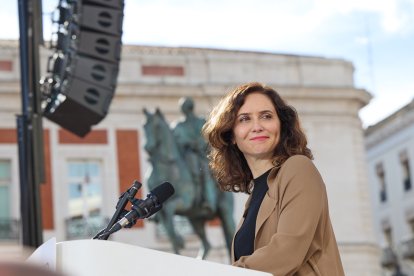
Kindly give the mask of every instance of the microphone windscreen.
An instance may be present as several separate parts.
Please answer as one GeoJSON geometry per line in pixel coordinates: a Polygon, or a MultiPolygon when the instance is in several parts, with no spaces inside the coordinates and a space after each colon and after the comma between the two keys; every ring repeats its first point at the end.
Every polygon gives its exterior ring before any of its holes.
{"type": "Polygon", "coordinates": [[[159,204],[161,204],[163,203],[170,197],[175,193],[174,187],[169,182],[165,182],[161,184],[153,189],[150,193],[152,193],[157,199],[159,204]]]}

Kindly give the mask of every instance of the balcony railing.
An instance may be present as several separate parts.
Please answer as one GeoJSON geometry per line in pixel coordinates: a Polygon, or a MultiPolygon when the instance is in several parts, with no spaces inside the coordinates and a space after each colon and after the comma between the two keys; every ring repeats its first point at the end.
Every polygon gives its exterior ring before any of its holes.
{"type": "Polygon", "coordinates": [[[391,248],[389,247],[382,249],[381,264],[382,266],[386,268],[390,269],[394,268],[397,264],[397,258],[395,254],[391,248]]]}
{"type": "Polygon", "coordinates": [[[109,218],[105,218],[100,216],[94,216],[87,218],[70,218],[65,220],[66,230],[66,237],[68,240],[75,239],[91,238],[95,236],[100,230],[106,227],[110,220],[109,218]]]}
{"type": "Polygon", "coordinates": [[[412,238],[406,241],[402,242],[402,254],[405,259],[409,259],[413,261],[414,261],[414,238],[412,238]]]}
{"type": "Polygon", "coordinates": [[[0,218],[0,241],[6,241],[10,240],[15,241],[19,239],[20,233],[20,224],[19,220],[15,219],[10,219],[0,218]]]}

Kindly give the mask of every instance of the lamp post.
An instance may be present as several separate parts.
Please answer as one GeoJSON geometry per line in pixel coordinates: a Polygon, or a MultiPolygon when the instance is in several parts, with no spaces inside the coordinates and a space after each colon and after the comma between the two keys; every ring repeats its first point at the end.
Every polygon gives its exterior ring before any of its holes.
{"type": "Polygon", "coordinates": [[[17,129],[19,156],[20,196],[20,202],[22,229],[22,241],[25,246],[37,247],[42,244],[43,240],[42,235],[42,224],[40,198],[40,184],[44,179],[44,169],[42,117],[40,102],[41,98],[39,88],[39,45],[43,42],[42,35],[42,10],[41,1],[35,0],[18,0],[19,24],[19,36],[21,84],[22,114],[17,116],[17,129]]]}

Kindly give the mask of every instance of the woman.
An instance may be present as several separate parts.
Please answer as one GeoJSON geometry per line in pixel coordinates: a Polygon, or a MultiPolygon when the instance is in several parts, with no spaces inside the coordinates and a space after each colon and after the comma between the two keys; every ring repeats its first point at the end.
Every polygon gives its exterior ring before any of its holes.
{"type": "Polygon", "coordinates": [[[344,275],[339,253],[329,216],[327,196],[324,183],[318,171],[311,160],[313,156],[307,145],[306,137],[301,129],[295,109],[285,103],[275,90],[259,83],[249,83],[239,87],[227,94],[213,110],[203,128],[203,133],[211,146],[210,165],[221,189],[225,191],[242,192],[250,194],[246,204],[245,211],[237,230],[233,241],[232,256],[233,265],[271,273],[278,276],[291,275],[325,275],[329,276],[344,275]]]}

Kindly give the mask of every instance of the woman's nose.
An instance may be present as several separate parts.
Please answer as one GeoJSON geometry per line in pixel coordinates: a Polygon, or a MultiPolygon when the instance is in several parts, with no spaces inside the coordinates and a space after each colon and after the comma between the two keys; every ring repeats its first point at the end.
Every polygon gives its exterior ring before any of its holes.
{"type": "Polygon", "coordinates": [[[263,130],[263,126],[261,124],[260,120],[253,120],[253,125],[252,130],[255,132],[259,132],[263,130]]]}

